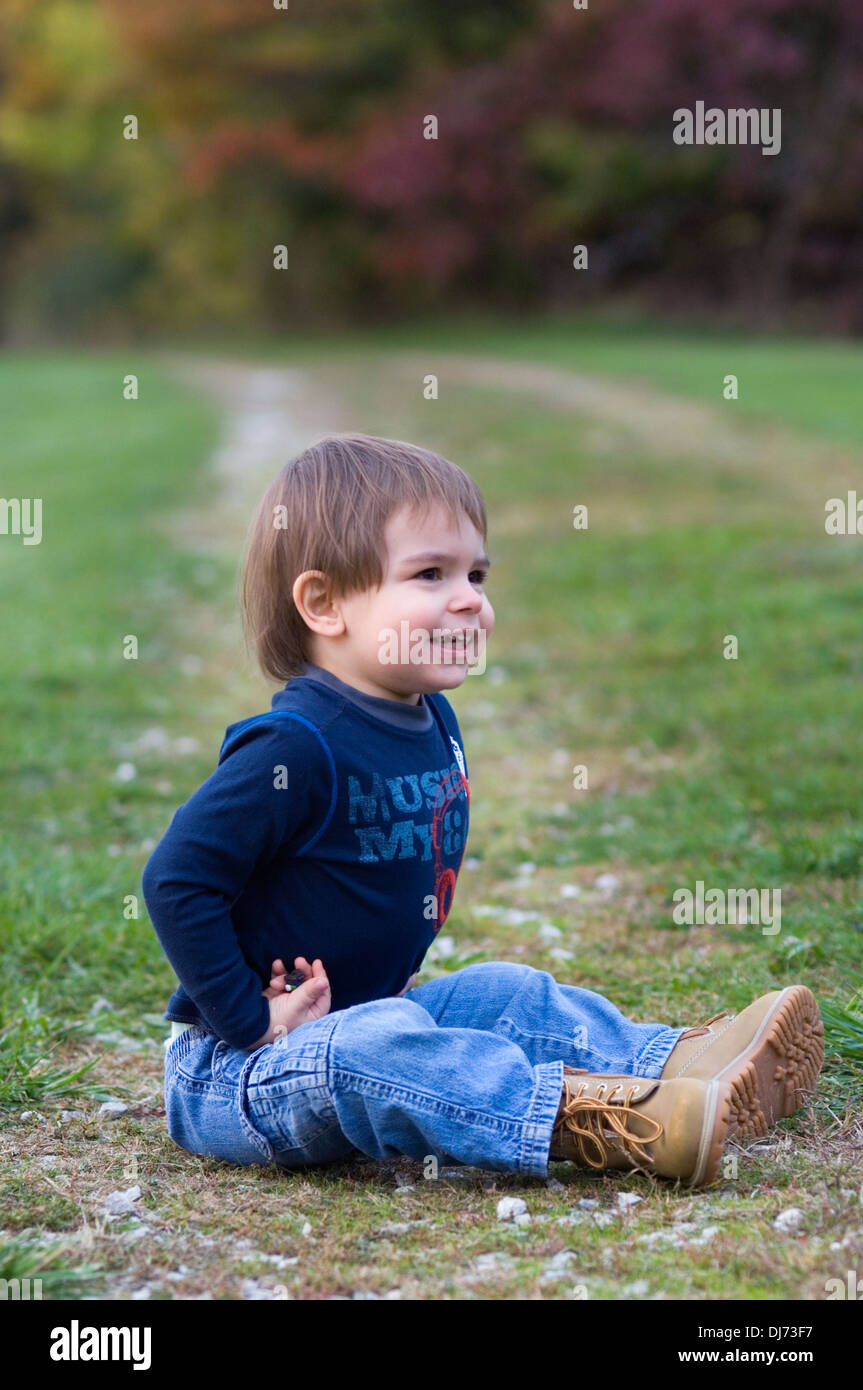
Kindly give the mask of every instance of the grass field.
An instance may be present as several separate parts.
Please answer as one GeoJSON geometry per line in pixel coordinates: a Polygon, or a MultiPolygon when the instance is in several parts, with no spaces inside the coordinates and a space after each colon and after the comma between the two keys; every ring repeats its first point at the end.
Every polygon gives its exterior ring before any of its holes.
{"type": "MultiPolygon", "coordinates": [[[[863,488],[862,351],[853,345],[743,341],[560,323],[435,325],[240,352],[246,360],[301,367],[332,426],[415,440],[456,460],[479,482],[489,511],[490,595],[497,617],[487,671],[453,694],[471,768],[471,831],[454,907],[421,979],[476,959],[517,959],[606,994],[633,1017],[689,1024],[798,979],[840,1011],[863,980],[863,825],[860,814],[861,538],[825,535],[824,502],[840,488],[863,488]],[[670,401],[667,448],[594,413],[552,406],[532,391],[452,379],[437,402],[426,401],[405,350],[438,366],[449,352],[582,373],[670,401]],[[782,888],[782,930],[772,937],[751,926],[674,926],[671,893],[700,879],[709,886],[782,888]],[[740,401],[722,402],[721,378],[739,374],[740,401]],[[589,506],[589,529],[573,530],[573,505],[589,506]],[[715,447],[733,410],[734,433],[725,456],[715,447]],[[589,789],[573,790],[573,765],[588,766],[589,789]],[[722,657],[727,635],[738,637],[738,660],[722,657]],[[696,406],[705,431],[687,429],[696,406]]],[[[815,1103],[747,1150],[708,1193],[555,1165],[549,1183],[486,1171],[451,1168],[429,1183],[416,1163],[360,1161],[294,1177],[197,1158],[172,1145],[161,1106],[163,1010],[174,983],[140,898],[140,871],[176,808],[211,772],[226,724],[269,706],[269,689],[242,658],[235,588],[248,513],[226,506],[208,462],[220,424],[213,408],[172,380],[164,360],[127,353],[0,359],[4,496],[44,498],[42,545],[0,535],[0,588],[4,603],[0,920],[4,966],[0,1003],[3,1276],[40,1275],[47,1297],[237,1297],[574,1298],[813,1298],[863,1260],[860,1105],[863,1022],[830,1023],[828,1059],[815,1103]],[[137,1183],[136,1218],[108,1219],[104,1198],[137,1183]],[[504,1193],[526,1198],[530,1224],[499,1223],[494,1208],[504,1193]],[[139,371],[141,399],[123,401],[122,376],[139,371]],[[98,1116],[108,1098],[129,1104],[119,1119],[98,1116]],[[790,1206],[801,1214],[783,1231],[772,1224],[790,1206]],[[630,1209],[616,1204],[621,1190],[645,1199],[630,1209]],[[138,660],[122,657],[128,636],[138,637],[138,660]]]]}

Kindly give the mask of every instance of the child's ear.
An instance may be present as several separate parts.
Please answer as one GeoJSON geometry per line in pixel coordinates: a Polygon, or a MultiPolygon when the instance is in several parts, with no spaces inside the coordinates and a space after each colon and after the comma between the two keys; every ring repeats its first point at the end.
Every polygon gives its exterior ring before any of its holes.
{"type": "Polygon", "coordinates": [[[325,636],[337,636],[344,630],[344,620],[327,575],[321,571],[306,571],[297,577],[292,587],[292,595],[296,608],[308,627],[313,631],[325,636]]]}

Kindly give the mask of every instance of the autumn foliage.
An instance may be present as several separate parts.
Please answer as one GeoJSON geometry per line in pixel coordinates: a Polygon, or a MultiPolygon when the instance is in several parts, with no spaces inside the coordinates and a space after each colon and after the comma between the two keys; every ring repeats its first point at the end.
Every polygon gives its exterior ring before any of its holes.
{"type": "Polygon", "coordinates": [[[324,317],[394,314],[433,304],[570,307],[624,294],[667,309],[704,308],[759,322],[791,316],[849,330],[863,328],[861,197],[863,188],[863,9],[858,0],[604,0],[580,11],[561,0],[292,0],[285,11],[258,0],[210,0],[194,6],[163,0],[7,0],[0,85],[0,238],[14,323],[63,329],[230,325],[273,327],[324,317]],[[674,145],[672,112],[700,101],[719,108],[780,108],[782,152],[767,158],[758,146],[674,145]],[[289,271],[273,270],[273,246],[289,247],[289,271]],[[572,269],[576,243],[589,250],[588,273],[572,269]],[[131,113],[138,119],[138,140],[123,139],[123,120],[131,113]]]}

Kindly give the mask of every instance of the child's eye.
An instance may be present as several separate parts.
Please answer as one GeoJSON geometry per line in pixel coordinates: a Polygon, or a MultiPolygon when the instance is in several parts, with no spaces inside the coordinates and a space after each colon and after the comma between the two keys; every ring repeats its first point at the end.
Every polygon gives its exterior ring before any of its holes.
{"type": "MultiPolygon", "coordinates": [[[[488,570],[475,570],[471,572],[474,577],[471,582],[483,584],[487,578],[488,570]]],[[[414,578],[422,578],[428,575],[438,576],[441,572],[440,567],[431,567],[417,573],[414,578]]]]}

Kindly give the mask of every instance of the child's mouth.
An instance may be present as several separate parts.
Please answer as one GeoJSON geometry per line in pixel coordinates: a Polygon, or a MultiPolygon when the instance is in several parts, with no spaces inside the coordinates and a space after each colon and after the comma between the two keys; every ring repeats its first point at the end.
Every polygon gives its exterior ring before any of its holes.
{"type": "Polygon", "coordinates": [[[456,636],[442,636],[440,640],[440,649],[442,653],[455,658],[459,661],[467,660],[467,644],[464,635],[456,636]]]}

